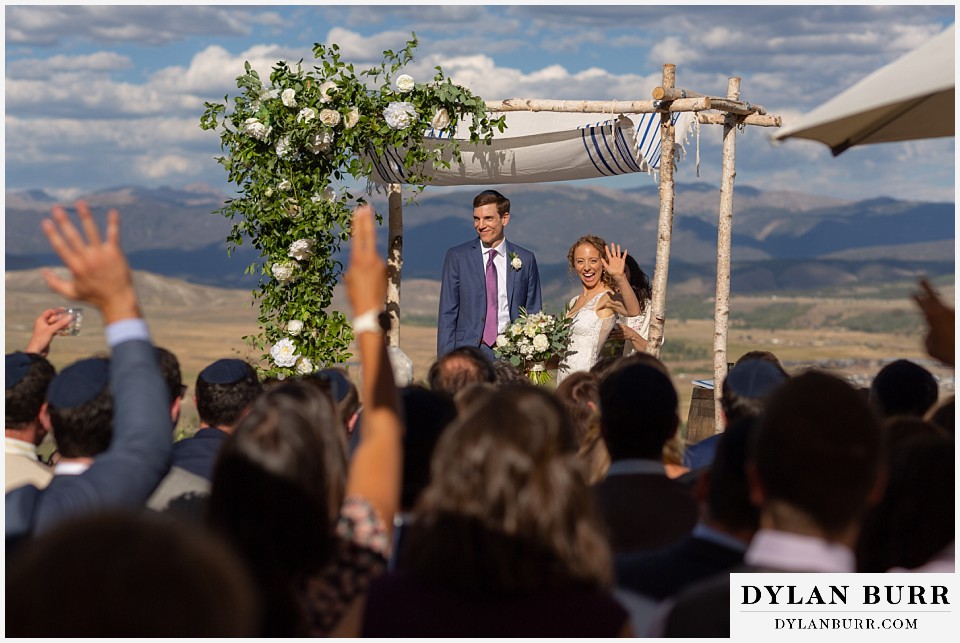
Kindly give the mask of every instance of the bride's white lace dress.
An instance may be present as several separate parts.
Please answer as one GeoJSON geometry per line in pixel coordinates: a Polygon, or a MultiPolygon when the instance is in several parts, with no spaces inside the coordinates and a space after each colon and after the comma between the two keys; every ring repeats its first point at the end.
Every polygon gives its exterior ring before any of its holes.
{"type": "MultiPolygon", "coordinates": [[[[599,300],[610,291],[605,291],[596,295],[580,308],[573,317],[572,329],[569,348],[573,352],[565,358],[558,368],[557,379],[558,384],[573,372],[588,371],[596,362],[601,350],[616,322],[616,314],[603,318],[597,316],[596,307],[599,300]]],[[[573,297],[568,304],[568,308],[572,308],[578,297],[573,297]]]]}

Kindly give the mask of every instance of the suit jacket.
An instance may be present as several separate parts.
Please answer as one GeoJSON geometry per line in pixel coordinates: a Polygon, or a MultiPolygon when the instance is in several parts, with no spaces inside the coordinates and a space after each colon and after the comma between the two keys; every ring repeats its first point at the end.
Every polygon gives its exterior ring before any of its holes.
{"type": "Polygon", "coordinates": [[[212,482],[214,466],[220,450],[229,435],[220,429],[209,427],[202,427],[194,436],[176,442],[173,446],[173,466],[178,467],[212,482]]]}
{"type": "Polygon", "coordinates": [[[598,507],[607,527],[613,553],[658,549],[676,542],[691,532],[698,519],[698,508],[694,496],[688,489],[661,473],[638,473],[634,474],[610,475],[593,487],[598,507]]]}
{"type": "Polygon", "coordinates": [[[141,508],[169,469],[170,461],[172,424],[170,414],[168,389],[161,375],[153,345],[146,340],[129,340],[116,345],[111,352],[109,384],[114,404],[114,432],[110,447],[95,458],[93,463],[82,475],[56,476],[44,490],[31,485],[16,489],[6,494],[5,510],[7,547],[31,535],[43,533],[69,517],[107,508],[141,508]]]}
{"type": "Polygon", "coordinates": [[[662,600],[697,582],[743,563],[743,550],[733,548],[720,543],[693,535],[689,535],[670,547],[655,552],[622,554],[616,557],[615,564],[618,585],[651,598],[662,600]]]}
{"type": "MultiPolygon", "coordinates": [[[[444,260],[439,303],[437,346],[437,356],[441,356],[460,346],[477,346],[481,343],[486,313],[486,298],[485,271],[480,239],[476,238],[468,242],[449,249],[444,260]]],[[[540,312],[542,306],[539,275],[535,257],[532,252],[507,240],[507,286],[510,318],[512,322],[518,318],[521,307],[530,313],[540,312]],[[518,272],[510,266],[510,253],[516,253],[523,265],[518,272]]]]}

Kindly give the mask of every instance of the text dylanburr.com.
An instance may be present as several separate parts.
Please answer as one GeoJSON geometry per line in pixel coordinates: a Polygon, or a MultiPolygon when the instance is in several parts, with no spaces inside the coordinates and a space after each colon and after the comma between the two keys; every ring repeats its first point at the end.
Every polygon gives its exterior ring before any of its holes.
{"type": "Polygon", "coordinates": [[[813,640],[874,641],[879,637],[895,637],[901,640],[952,641],[960,629],[960,613],[956,604],[960,597],[956,575],[939,573],[840,574],[817,573],[738,573],[730,575],[731,640],[768,640],[770,636],[813,640]]]}

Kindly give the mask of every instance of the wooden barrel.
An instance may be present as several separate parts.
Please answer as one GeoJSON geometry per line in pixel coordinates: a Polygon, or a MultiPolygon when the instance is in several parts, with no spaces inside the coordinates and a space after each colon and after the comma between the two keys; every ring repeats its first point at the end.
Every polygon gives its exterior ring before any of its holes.
{"type": "Polygon", "coordinates": [[[699,387],[693,387],[691,402],[687,420],[686,437],[686,445],[692,445],[715,434],[714,403],[714,389],[699,387]]]}

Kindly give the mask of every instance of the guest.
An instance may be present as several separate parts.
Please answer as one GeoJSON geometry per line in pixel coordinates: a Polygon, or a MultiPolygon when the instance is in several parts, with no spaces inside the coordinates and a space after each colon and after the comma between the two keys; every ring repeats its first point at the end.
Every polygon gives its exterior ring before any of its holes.
{"type": "Polygon", "coordinates": [[[53,221],[45,220],[42,225],[48,241],[69,270],[70,277],[65,279],[46,269],[43,276],[52,291],[70,299],[87,302],[100,310],[104,320],[107,343],[110,349],[109,389],[113,406],[113,436],[108,449],[99,455],[90,467],[80,475],[62,477],[59,483],[42,489],[29,485],[7,492],[5,506],[7,551],[35,534],[41,534],[68,518],[107,508],[140,508],[169,469],[172,426],[169,413],[167,392],[140,308],[129,267],[119,244],[120,235],[119,214],[113,209],[108,214],[105,238],[100,236],[87,205],[80,201],[76,205],[83,234],[77,229],[61,206],[52,208],[53,221]]]}
{"type": "Polygon", "coordinates": [[[193,436],[177,441],[173,447],[173,465],[208,480],[212,480],[214,464],[222,445],[262,390],[256,371],[249,363],[239,359],[229,358],[218,360],[204,368],[197,377],[195,389],[195,400],[201,427],[193,436]]]}
{"type": "Polygon", "coordinates": [[[490,398],[498,389],[498,386],[489,382],[475,382],[466,386],[455,393],[453,400],[457,410],[458,415],[462,416],[470,412],[474,407],[490,398]]]}
{"type": "Polygon", "coordinates": [[[603,435],[612,461],[605,479],[594,487],[598,506],[610,533],[610,540],[614,553],[654,549],[666,546],[686,536],[695,526],[698,511],[696,501],[689,490],[666,475],[662,457],[664,445],[676,432],[679,426],[677,393],[669,377],[660,370],[645,364],[631,364],[609,374],[600,384],[600,407],[603,435]]]}
{"type": "MultiPolygon", "coordinates": [[[[622,317],[611,332],[604,350],[605,354],[628,356],[637,352],[644,352],[647,348],[651,318],[652,292],[649,279],[632,255],[626,255],[625,275],[640,304],[640,311],[638,315],[622,317]]],[[[626,313],[625,309],[619,312],[622,316],[626,313]]]]}
{"type": "Polygon", "coordinates": [[[881,416],[887,418],[897,415],[907,415],[922,418],[937,402],[939,389],[936,379],[929,370],[909,360],[898,359],[882,367],[872,381],[869,391],[869,399],[881,416]]]}
{"type": "Polygon", "coordinates": [[[600,399],[598,378],[590,372],[579,372],[573,374],[556,387],[555,394],[563,406],[574,428],[578,446],[578,455],[584,468],[586,480],[591,486],[604,478],[610,465],[610,456],[603,439],[600,423],[600,399]]]}
{"type": "Polygon", "coordinates": [[[55,368],[40,354],[18,352],[5,354],[5,492],[30,483],[40,489],[48,484],[53,474],[51,469],[40,461],[37,448],[47,434],[47,429],[41,419],[47,389],[55,374],[55,368]]]}
{"type": "Polygon", "coordinates": [[[340,444],[343,429],[331,398],[316,386],[300,381],[287,381],[270,389],[260,396],[226,441],[216,466],[209,506],[210,525],[234,546],[250,569],[265,609],[260,636],[354,635],[359,632],[359,606],[372,578],[385,570],[389,555],[392,518],[397,512],[400,497],[402,428],[398,397],[382,331],[376,319],[384,304],[386,293],[386,265],[377,254],[372,208],[363,204],[354,211],[349,265],[345,280],[361,362],[361,397],[364,408],[361,438],[342,487],[344,456],[340,444]]]}
{"type": "Polygon", "coordinates": [[[457,391],[474,382],[485,382],[494,383],[496,379],[491,360],[486,357],[478,348],[470,346],[461,346],[446,353],[439,357],[431,367],[428,375],[429,389],[453,396],[457,391]]]}
{"type": "Polygon", "coordinates": [[[576,445],[572,431],[558,402],[539,386],[501,389],[475,412],[451,425],[442,435],[433,455],[431,481],[418,504],[404,557],[405,566],[374,581],[365,606],[362,632],[365,637],[610,637],[630,633],[625,610],[607,593],[611,580],[610,554],[595,516],[589,492],[574,460],[576,445]]]}

